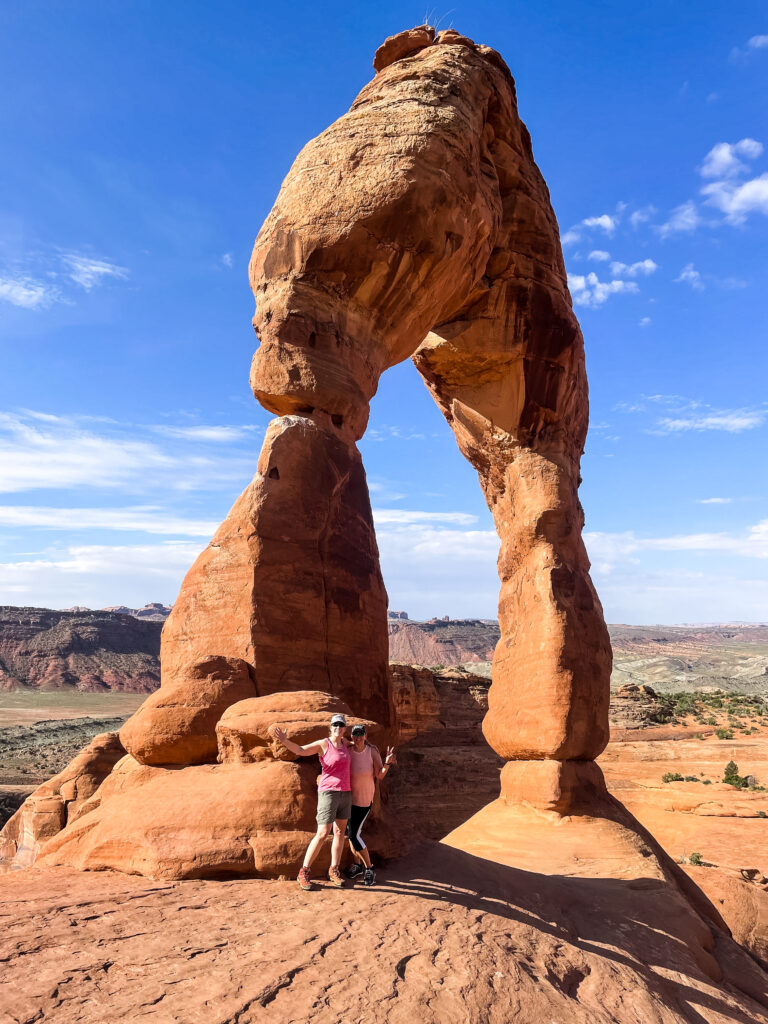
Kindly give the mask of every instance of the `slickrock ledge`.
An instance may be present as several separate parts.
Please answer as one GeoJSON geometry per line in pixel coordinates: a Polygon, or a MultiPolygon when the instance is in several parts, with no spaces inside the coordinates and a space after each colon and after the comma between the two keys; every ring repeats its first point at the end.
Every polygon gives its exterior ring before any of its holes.
{"type": "MultiPolygon", "coordinates": [[[[379,886],[302,893],[294,883],[261,880],[158,882],[118,874],[29,869],[0,879],[0,1016],[1,1024],[40,1021],[62,1024],[102,1024],[106,1020],[224,1024],[376,1022],[380,1024],[443,1024],[451,1019],[465,1024],[552,1023],[581,1024],[764,1024],[768,1019],[766,976],[747,954],[721,931],[705,923],[682,899],[674,883],[647,873],[634,878],[579,877],[506,867],[436,843],[379,873],[379,886]]],[[[547,851],[531,849],[546,870],[547,851]]]]}

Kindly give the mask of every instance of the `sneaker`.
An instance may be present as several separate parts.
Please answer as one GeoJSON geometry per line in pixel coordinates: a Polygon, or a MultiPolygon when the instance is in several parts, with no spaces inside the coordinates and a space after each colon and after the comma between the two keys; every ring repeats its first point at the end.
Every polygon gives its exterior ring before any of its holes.
{"type": "Polygon", "coordinates": [[[344,884],[344,880],[338,867],[331,867],[328,874],[329,881],[336,887],[342,887],[344,884]]]}
{"type": "Polygon", "coordinates": [[[302,868],[299,872],[297,879],[300,886],[303,890],[310,891],[312,888],[310,872],[308,868],[302,868]]]}
{"type": "Polygon", "coordinates": [[[373,886],[375,883],[375,873],[373,868],[366,868],[364,873],[364,877],[363,881],[365,886],[373,886]]]}
{"type": "Polygon", "coordinates": [[[363,866],[358,862],[353,862],[346,870],[345,874],[348,879],[353,879],[357,877],[362,874],[364,870],[363,866]]]}

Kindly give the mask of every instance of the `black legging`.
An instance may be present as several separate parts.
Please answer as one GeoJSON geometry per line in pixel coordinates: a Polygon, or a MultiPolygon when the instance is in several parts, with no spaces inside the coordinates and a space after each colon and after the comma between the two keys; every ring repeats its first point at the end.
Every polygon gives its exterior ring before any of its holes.
{"type": "Polygon", "coordinates": [[[357,806],[353,804],[351,807],[350,817],[347,825],[347,835],[355,852],[359,852],[367,847],[361,836],[361,831],[364,823],[371,809],[372,805],[364,806],[357,806]]]}

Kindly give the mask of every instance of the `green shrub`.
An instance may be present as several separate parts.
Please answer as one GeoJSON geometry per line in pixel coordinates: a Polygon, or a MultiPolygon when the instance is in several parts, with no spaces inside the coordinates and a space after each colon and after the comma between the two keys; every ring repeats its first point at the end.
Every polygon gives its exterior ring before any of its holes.
{"type": "Polygon", "coordinates": [[[719,728],[715,730],[716,737],[721,740],[726,740],[733,739],[733,729],[719,728]]]}
{"type": "Polygon", "coordinates": [[[717,719],[711,716],[706,719],[705,720],[705,724],[712,726],[718,725],[717,724],[717,719]]]}
{"type": "Polygon", "coordinates": [[[697,783],[701,780],[696,776],[685,776],[683,781],[690,782],[697,782],[697,783]]]}
{"type": "Polygon", "coordinates": [[[732,759],[726,766],[724,771],[723,782],[737,788],[746,788],[747,784],[746,779],[739,775],[738,766],[732,759]]]}
{"type": "Polygon", "coordinates": [[[662,779],[662,783],[668,783],[678,781],[684,781],[683,775],[677,772],[668,772],[663,774],[662,779]]]}
{"type": "Polygon", "coordinates": [[[694,866],[702,866],[703,860],[701,853],[697,852],[692,852],[689,858],[690,864],[694,866]]]}
{"type": "Polygon", "coordinates": [[[768,817],[768,815],[764,810],[760,810],[757,812],[757,816],[761,818],[765,818],[768,817]]]}
{"type": "Polygon", "coordinates": [[[713,782],[709,779],[704,779],[703,782],[704,785],[711,785],[712,783],[713,782]]]}

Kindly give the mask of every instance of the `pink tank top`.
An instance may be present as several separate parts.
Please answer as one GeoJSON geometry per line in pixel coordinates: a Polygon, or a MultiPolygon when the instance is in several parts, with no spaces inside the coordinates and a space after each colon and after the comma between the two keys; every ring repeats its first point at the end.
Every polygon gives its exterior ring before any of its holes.
{"type": "Polygon", "coordinates": [[[345,792],[350,791],[350,770],[351,758],[349,749],[344,745],[339,749],[328,739],[325,753],[319,755],[322,771],[318,785],[319,791],[332,791],[345,792]]]}

